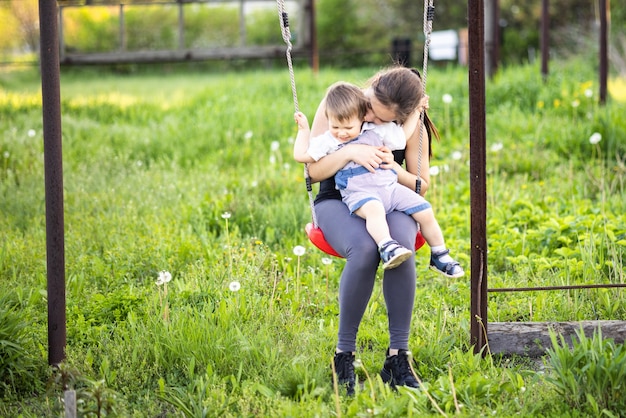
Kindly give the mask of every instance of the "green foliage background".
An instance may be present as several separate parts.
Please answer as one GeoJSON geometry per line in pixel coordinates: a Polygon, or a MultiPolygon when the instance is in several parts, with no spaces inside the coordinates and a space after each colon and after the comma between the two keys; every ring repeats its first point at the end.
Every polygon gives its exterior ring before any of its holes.
{"type": "MultiPolygon", "coordinates": [[[[301,166],[291,162],[291,145],[295,132],[291,91],[287,69],[217,72],[171,66],[118,74],[99,69],[62,71],[62,96],[66,247],[67,360],[55,374],[47,368],[47,316],[42,121],[39,77],[35,72],[4,72],[0,81],[0,167],[0,228],[5,236],[0,246],[0,376],[0,416],[59,416],[63,387],[76,388],[84,415],[101,413],[113,416],[222,416],[435,415],[440,410],[461,415],[570,415],[574,404],[583,416],[606,404],[614,416],[624,411],[624,403],[601,403],[608,386],[594,392],[579,388],[587,397],[563,391],[578,367],[549,379],[528,359],[479,358],[469,345],[469,277],[450,282],[427,270],[428,250],[417,253],[418,283],[411,346],[426,391],[393,393],[376,378],[387,343],[385,302],[377,285],[359,333],[360,378],[366,383],[355,399],[336,402],[329,371],[337,325],[336,292],[343,259],[328,259],[307,242],[302,227],[310,218],[301,166]],[[167,287],[154,284],[162,269],[174,276],[167,287]],[[299,258],[292,251],[299,244],[307,251],[299,258]],[[240,291],[228,290],[232,282],[240,283],[240,291]]],[[[546,82],[535,65],[504,70],[487,84],[488,262],[490,287],[545,286],[567,284],[624,283],[626,236],[624,182],[626,156],[624,103],[611,99],[605,107],[598,106],[594,69],[579,61],[561,62],[546,82]],[[596,145],[589,142],[594,132],[603,138],[596,145]]],[[[429,72],[430,113],[442,133],[431,165],[438,168],[429,194],[449,245],[469,272],[470,248],[469,116],[467,76],[465,68],[450,67],[429,72]],[[444,103],[443,94],[452,96],[452,103],[444,103]]],[[[606,289],[489,296],[489,321],[571,321],[587,319],[626,319],[623,289],[606,289]]],[[[312,115],[327,86],[340,78],[362,84],[377,68],[311,70],[296,68],[300,109],[312,115]]],[[[620,363],[605,365],[619,376],[620,363]]]]}
{"type": "MultiPolygon", "coordinates": [[[[374,65],[391,57],[393,39],[406,39],[412,42],[412,65],[421,65],[424,38],[423,29],[423,3],[404,0],[346,0],[316,0],[315,5],[318,49],[321,63],[349,68],[357,66],[374,65]]],[[[183,48],[211,48],[283,44],[274,1],[249,2],[245,9],[245,40],[240,36],[239,1],[190,3],[182,5],[185,23],[183,48]]],[[[57,2],[62,7],[64,34],[67,52],[113,52],[122,48],[119,32],[119,1],[94,1],[90,7],[80,7],[86,2],[73,0],[61,0],[57,2]]],[[[549,4],[550,34],[550,49],[552,58],[567,58],[574,55],[597,62],[598,52],[598,3],[585,0],[551,0],[549,4]]],[[[500,58],[503,65],[531,63],[539,57],[540,41],[541,1],[523,2],[515,0],[499,0],[500,58]]],[[[176,3],[168,4],[144,2],[141,6],[131,1],[124,4],[126,51],[174,49],[179,47],[177,28],[179,8],[176,3]]],[[[20,60],[23,50],[37,51],[38,41],[37,0],[10,0],[0,2],[0,21],[4,30],[0,33],[0,53],[6,61],[20,60]]],[[[613,66],[624,74],[625,43],[622,32],[626,16],[626,8],[620,1],[609,2],[611,23],[609,37],[613,66]]],[[[467,28],[467,2],[435,2],[434,31],[467,28]]],[[[293,39],[302,38],[302,10],[292,2],[287,2],[293,39]]]]}

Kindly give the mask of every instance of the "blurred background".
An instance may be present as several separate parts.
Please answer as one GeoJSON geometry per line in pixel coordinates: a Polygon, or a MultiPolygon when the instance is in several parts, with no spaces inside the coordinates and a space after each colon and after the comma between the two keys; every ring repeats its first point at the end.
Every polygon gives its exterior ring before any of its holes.
{"type": "MultiPolygon", "coordinates": [[[[130,64],[140,62],[193,61],[226,61],[233,65],[284,63],[284,47],[277,12],[277,2],[272,0],[58,0],[61,65],[92,64],[130,64]]],[[[400,58],[413,67],[421,65],[425,37],[423,31],[424,3],[407,0],[293,0],[283,2],[288,13],[296,63],[333,66],[346,68],[374,65],[400,58]]],[[[487,43],[496,45],[494,67],[531,63],[541,58],[541,25],[544,7],[548,8],[550,58],[582,57],[598,62],[599,6],[606,3],[609,18],[608,41],[610,72],[620,76],[626,75],[626,6],[623,1],[577,0],[486,0],[485,18],[487,43]]],[[[0,62],[4,65],[36,65],[39,39],[38,0],[0,0],[0,62]]],[[[467,41],[467,1],[434,1],[435,13],[430,58],[435,62],[464,64],[466,60],[465,45],[467,41]]]]}

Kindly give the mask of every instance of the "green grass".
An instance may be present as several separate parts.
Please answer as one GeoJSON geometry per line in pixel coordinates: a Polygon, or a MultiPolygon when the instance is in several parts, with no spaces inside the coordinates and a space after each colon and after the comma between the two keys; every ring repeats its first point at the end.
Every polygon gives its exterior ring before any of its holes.
{"type": "MultiPolygon", "coordinates": [[[[196,71],[141,71],[119,74],[92,69],[63,71],[62,84],[67,316],[67,358],[59,372],[47,368],[47,319],[43,145],[40,85],[36,72],[0,73],[0,228],[4,237],[0,244],[0,416],[62,416],[63,387],[76,388],[84,416],[422,416],[426,415],[573,416],[601,413],[598,406],[609,405],[604,414],[623,417],[624,404],[602,403],[598,392],[563,398],[563,389],[526,359],[480,358],[470,348],[469,277],[451,282],[428,271],[428,249],[418,252],[418,285],[410,346],[426,391],[393,393],[376,378],[387,342],[385,305],[378,285],[359,331],[360,378],[367,381],[354,399],[337,402],[330,379],[330,366],[338,322],[336,296],[343,259],[330,260],[307,242],[302,226],[311,219],[301,166],[291,160],[292,139],[296,131],[287,69],[212,73],[196,71]],[[163,269],[174,276],[166,287],[155,283],[163,269]],[[307,248],[303,257],[292,253],[297,244],[307,248]],[[234,281],[242,286],[237,292],[228,288],[234,281]]],[[[596,105],[598,87],[593,69],[579,63],[555,62],[546,83],[535,66],[505,69],[487,84],[487,215],[489,287],[506,287],[625,282],[626,221],[625,220],[626,103],[611,99],[605,107],[596,105]],[[597,145],[588,140],[595,131],[603,136],[597,145]]],[[[443,135],[431,164],[439,169],[428,195],[452,251],[470,272],[470,212],[468,91],[466,68],[431,68],[428,80],[431,115],[443,135]],[[446,93],[454,99],[447,106],[441,99],[446,93]]],[[[587,319],[626,319],[626,297],[621,289],[490,295],[488,321],[571,321],[587,319]]],[[[317,74],[300,67],[296,72],[300,109],[312,116],[327,86],[340,79],[363,83],[376,69],[322,70],[317,74]]]]}

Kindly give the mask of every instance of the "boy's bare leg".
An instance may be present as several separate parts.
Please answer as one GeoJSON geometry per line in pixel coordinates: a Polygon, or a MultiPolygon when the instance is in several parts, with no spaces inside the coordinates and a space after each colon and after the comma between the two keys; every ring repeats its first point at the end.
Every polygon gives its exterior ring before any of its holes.
{"type": "Polygon", "coordinates": [[[391,239],[389,228],[386,219],[386,212],[381,202],[376,200],[370,200],[364,204],[357,210],[353,213],[362,218],[365,219],[367,231],[377,244],[391,239]]]}

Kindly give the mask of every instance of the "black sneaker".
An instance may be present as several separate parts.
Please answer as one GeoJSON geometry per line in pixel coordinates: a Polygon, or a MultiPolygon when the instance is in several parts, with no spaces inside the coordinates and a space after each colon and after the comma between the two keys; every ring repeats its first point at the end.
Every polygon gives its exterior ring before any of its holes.
{"type": "Polygon", "coordinates": [[[411,358],[411,352],[406,350],[400,349],[397,355],[391,356],[387,355],[383,368],[380,373],[383,382],[388,383],[394,389],[398,386],[404,386],[414,388],[419,388],[419,384],[410,366],[411,358]]]}
{"type": "Polygon", "coordinates": [[[355,371],[354,367],[355,357],[353,353],[349,352],[340,352],[335,354],[334,359],[335,372],[337,376],[338,385],[345,385],[347,396],[353,396],[355,392],[355,371]]]}

